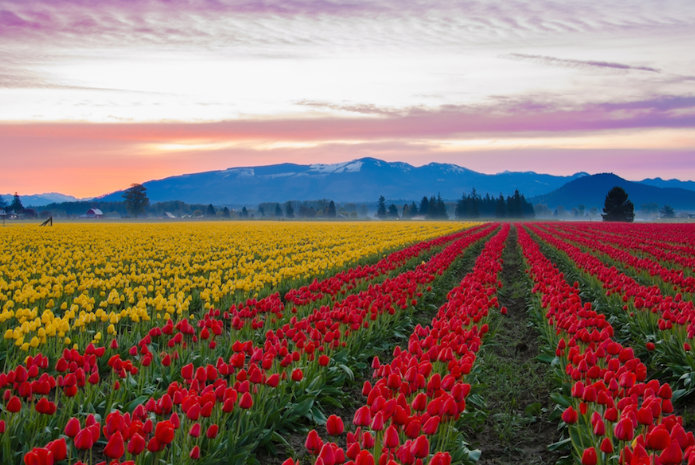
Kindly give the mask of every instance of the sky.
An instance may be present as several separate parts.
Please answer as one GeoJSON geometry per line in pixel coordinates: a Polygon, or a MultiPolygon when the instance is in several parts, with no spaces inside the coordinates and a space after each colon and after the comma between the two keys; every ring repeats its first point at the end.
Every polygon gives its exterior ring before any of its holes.
{"type": "Polygon", "coordinates": [[[612,172],[631,180],[655,177],[695,180],[695,6],[691,0],[556,1],[544,0],[263,0],[0,0],[0,193],[60,192],[81,197],[96,196],[152,179],[193,172],[278,163],[336,163],[367,156],[419,165],[434,162],[454,163],[480,172],[529,171],[557,174],[612,172]]]}

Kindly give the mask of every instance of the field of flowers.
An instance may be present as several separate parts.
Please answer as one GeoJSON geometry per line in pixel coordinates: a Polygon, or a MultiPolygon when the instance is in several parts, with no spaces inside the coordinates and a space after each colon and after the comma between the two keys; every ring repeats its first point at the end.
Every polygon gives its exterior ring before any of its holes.
{"type": "MultiPolygon", "coordinates": [[[[542,415],[554,424],[555,435],[532,438],[550,453],[532,463],[629,464],[695,464],[692,404],[695,393],[695,225],[675,224],[532,223],[511,225],[438,222],[322,223],[216,222],[189,224],[67,224],[48,229],[14,225],[0,230],[0,329],[3,335],[0,357],[0,463],[34,465],[71,464],[117,464],[426,465],[516,463],[514,434],[507,434],[507,459],[500,459],[503,437],[476,437],[475,431],[504,413],[484,401],[505,387],[486,377],[486,354],[507,343],[500,335],[505,325],[534,336],[529,339],[551,385],[547,406],[519,405],[526,418],[515,427],[522,442],[542,415]]],[[[517,373],[511,384],[530,383],[517,373]]],[[[513,354],[529,350],[520,343],[513,354]]]]}

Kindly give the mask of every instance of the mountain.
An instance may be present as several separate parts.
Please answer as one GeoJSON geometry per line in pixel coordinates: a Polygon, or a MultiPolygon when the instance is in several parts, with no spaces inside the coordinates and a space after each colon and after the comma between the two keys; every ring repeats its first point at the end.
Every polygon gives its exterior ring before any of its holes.
{"type": "MultiPolygon", "coordinates": [[[[40,207],[45,206],[51,203],[64,202],[71,202],[79,200],[79,199],[73,196],[59,193],[41,193],[43,194],[23,195],[19,195],[23,206],[27,208],[32,207],[40,207]]],[[[5,195],[0,195],[9,206],[13,200],[15,194],[3,194],[5,195]]]]}
{"type": "MultiPolygon", "coordinates": [[[[479,194],[510,195],[517,189],[527,197],[543,194],[560,187],[569,181],[585,177],[587,173],[578,173],[571,176],[556,176],[531,172],[505,172],[493,175],[480,173],[452,164],[432,163],[419,167],[400,162],[387,162],[373,158],[362,158],[343,163],[304,165],[286,163],[277,165],[233,168],[170,177],[143,183],[151,202],[179,200],[189,203],[228,205],[252,205],[264,202],[280,202],[290,200],[304,200],[326,198],[341,202],[375,202],[381,194],[388,199],[418,200],[425,196],[440,194],[445,199],[456,199],[475,188],[479,194]]],[[[107,201],[122,201],[122,190],[102,197],[107,201]]]]}
{"type": "Polygon", "coordinates": [[[617,186],[622,187],[627,193],[629,198],[637,209],[646,204],[669,205],[674,209],[695,211],[695,191],[681,188],[657,187],[639,182],[629,181],[611,173],[604,173],[581,177],[571,181],[561,187],[546,194],[533,197],[529,200],[535,204],[544,204],[551,208],[562,206],[566,208],[573,208],[583,204],[586,208],[594,207],[602,209],[604,205],[606,195],[612,187],[617,186]]]}
{"type": "Polygon", "coordinates": [[[695,191],[695,182],[691,181],[682,181],[677,179],[673,179],[665,180],[659,177],[654,178],[648,178],[640,181],[640,183],[663,188],[679,188],[691,190],[695,191]]]}

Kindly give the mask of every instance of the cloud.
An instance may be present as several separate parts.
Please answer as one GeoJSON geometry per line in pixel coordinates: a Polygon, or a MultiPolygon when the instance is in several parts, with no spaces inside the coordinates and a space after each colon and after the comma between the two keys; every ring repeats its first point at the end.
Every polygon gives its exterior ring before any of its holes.
{"type": "Polygon", "coordinates": [[[370,112],[379,116],[350,117],[290,118],[233,120],[207,123],[164,123],[98,124],[66,123],[0,124],[0,140],[16,137],[41,137],[47,133],[53,138],[116,141],[131,143],[150,143],[180,141],[191,141],[197,143],[210,143],[248,141],[362,141],[389,139],[409,140],[460,137],[510,137],[521,134],[538,136],[615,130],[669,128],[674,129],[695,129],[695,96],[669,96],[650,99],[613,103],[584,104],[575,106],[521,99],[509,99],[486,105],[464,106],[450,105],[433,108],[422,107],[403,110],[381,110],[367,106],[370,112]]]}
{"type": "Polygon", "coordinates": [[[502,56],[517,60],[530,61],[542,64],[557,66],[576,68],[601,68],[613,70],[628,71],[643,71],[657,73],[661,73],[660,69],[644,66],[636,66],[613,62],[589,60],[583,60],[567,59],[541,55],[518,53],[513,53],[502,56]]]}

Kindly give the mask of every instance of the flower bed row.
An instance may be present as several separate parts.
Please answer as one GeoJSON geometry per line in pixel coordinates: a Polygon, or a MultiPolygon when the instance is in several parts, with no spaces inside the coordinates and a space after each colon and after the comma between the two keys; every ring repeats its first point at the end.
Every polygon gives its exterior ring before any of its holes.
{"type": "MultiPolygon", "coordinates": [[[[448,300],[439,310],[428,327],[417,326],[409,337],[407,349],[394,348],[392,363],[382,365],[376,357],[372,363],[374,382],[365,381],[362,392],[366,397],[366,404],[356,411],[352,423],[354,428],[346,434],[346,448],[341,447],[337,442],[323,441],[315,430],[310,431],[305,443],[315,465],[332,465],[414,464],[447,465],[453,462],[448,450],[458,434],[454,424],[466,407],[466,397],[470,391],[470,385],[464,382],[475,361],[476,354],[488,329],[486,322],[489,311],[498,307],[496,291],[502,285],[497,276],[502,267],[501,258],[510,225],[506,225],[486,243],[471,272],[465,276],[459,285],[448,293],[448,300]]],[[[344,424],[338,416],[330,416],[326,424],[326,433],[334,439],[344,434],[344,424]]],[[[286,465],[298,463],[288,458],[286,465]]]]}
{"type": "Polygon", "coordinates": [[[623,346],[612,339],[614,329],[604,316],[594,311],[590,303],[582,303],[577,286],[570,286],[556,267],[543,254],[525,229],[519,228],[519,240],[534,286],[533,291],[538,299],[538,306],[547,322],[544,332],[547,339],[555,346],[561,372],[569,386],[570,404],[562,414],[563,421],[569,425],[569,433],[576,460],[584,465],[607,464],[668,464],[695,463],[695,437],[682,428],[682,418],[672,415],[671,390],[668,384],[662,384],[657,380],[647,380],[647,367],[634,355],[632,349],[623,346]]]}

